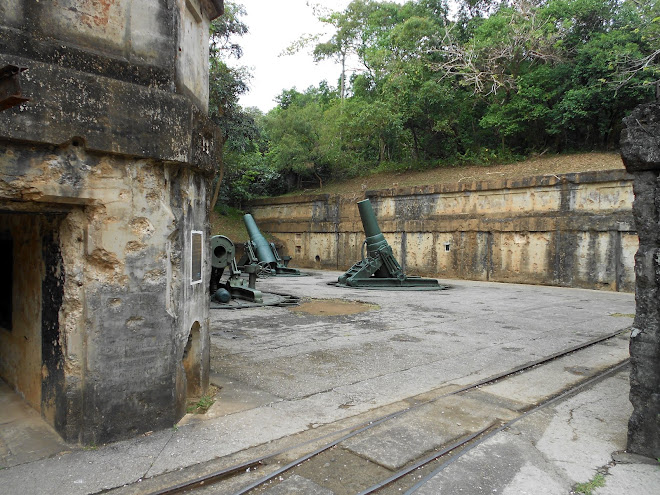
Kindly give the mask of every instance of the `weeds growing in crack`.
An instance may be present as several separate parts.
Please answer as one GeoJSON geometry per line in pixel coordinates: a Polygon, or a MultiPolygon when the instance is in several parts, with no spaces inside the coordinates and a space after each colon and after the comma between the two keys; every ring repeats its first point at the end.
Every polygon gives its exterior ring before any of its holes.
{"type": "Polygon", "coordinates": [[[577,494],[592,495],[594,489],[605,486],[605,478],[603,474],[598,473],[590,481],[583,483],[579,483],[575,485],[573,492],[577,494]]]}

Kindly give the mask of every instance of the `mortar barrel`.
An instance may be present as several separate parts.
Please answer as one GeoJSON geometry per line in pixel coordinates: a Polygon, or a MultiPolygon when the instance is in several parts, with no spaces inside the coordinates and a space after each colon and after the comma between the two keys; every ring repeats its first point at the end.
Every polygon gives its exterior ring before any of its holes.
{"type": "Polygon", "coordinates": [[[374,211],[369,199],[365,199],[357,203],[361,219],[366,237],[371,237],[376,236],[382,234],[377,222],[374,211]]]}
{"type": "Polygon", "coordinates": [[[374,211],[369,199],[367,199],[357,203],[366,237],[366,246],[368,255],[373,257],[377,251],[386,247],[389,246],[377,223],[374,211]]]}
{"type": "Polygon", "coordinates": [[[245,214],[243,218],[248,234],[255,247],[257,257],[260,263],[277,264],[277,262],[275,258],[268,242],[262,234],[256,224],[251,214],[245,214]]]}
{"type": "Polygon", "coordinates": [[[235,247],[232,241],[228,237],[221,235],[216,235],[211,237],[210,241],[211,247],[211,259],[212,267],[223,269],[230,265],[235,256],[235,247]]]}

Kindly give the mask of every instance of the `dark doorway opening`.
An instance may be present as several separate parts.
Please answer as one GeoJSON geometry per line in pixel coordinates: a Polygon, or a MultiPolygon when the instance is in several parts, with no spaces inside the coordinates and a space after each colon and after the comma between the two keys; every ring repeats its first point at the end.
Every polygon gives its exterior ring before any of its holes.
{"type": "Polygon", "coordinates": [[[8,232],[2,232],[0,235],[0,327],[5,329],[11,331],[12,327],[13,289],[13,240],[8,232]]]}

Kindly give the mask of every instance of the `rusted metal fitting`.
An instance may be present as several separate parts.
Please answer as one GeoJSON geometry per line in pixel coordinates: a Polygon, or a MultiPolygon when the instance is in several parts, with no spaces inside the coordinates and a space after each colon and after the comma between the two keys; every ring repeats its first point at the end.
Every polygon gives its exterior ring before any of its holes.
{"type": "Polygon", "coordinates": [[[25,102],[29,101],[30,98],[22,97],[19,78],[20,73],[28,69],[25,67],[20,67],[13,65],[6,65],[0,69],[0,111],[2,111],[25,102]]]}

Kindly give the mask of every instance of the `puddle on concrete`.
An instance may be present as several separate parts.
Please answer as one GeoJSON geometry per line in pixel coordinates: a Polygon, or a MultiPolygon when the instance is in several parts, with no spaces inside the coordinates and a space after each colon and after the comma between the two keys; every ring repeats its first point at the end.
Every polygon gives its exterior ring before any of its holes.
{"type": "Polygon", "coordinates": [[[405,334],[399,334],[390,338],[389,341],[398,342],[421,342],[421,339],[417,337],[405,334]]]}
{"type": "Polygon", "coordinates": [[[290,310],[296,313],[303,313],[318,316],[329,316],[350,315],[380,309],[378,305],[366,303],[359,301],[351,301],[339,299],[312,299],[302,301],[299,306],[290,308],[290,310]]]}

